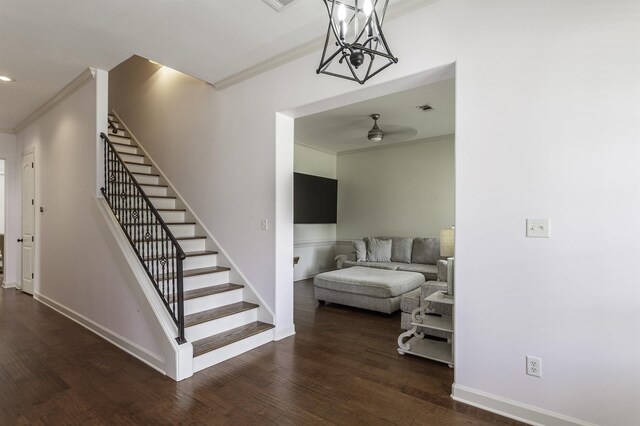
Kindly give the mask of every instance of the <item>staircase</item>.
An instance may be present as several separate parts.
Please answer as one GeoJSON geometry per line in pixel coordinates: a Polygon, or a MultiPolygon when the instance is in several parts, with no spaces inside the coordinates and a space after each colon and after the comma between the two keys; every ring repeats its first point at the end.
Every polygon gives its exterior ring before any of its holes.
{"type": "MultiPolygon", "coordinates": [[[[182,326],[184,337],[193,347],[193,373],[273,340],[274,334],[271,316],[255,302],[258,297],[244,283],[231,283],[231,277],[238,278],[228,267],[218,265],[220,256],[214,244],[182,201],[171,189],[117,116],[109,115],[109,133],[103,138],[105,157],[105,185],[103,192],[116,218],[127,235],[147,273],[154,283],[159,296],[178,327],[178,335],[182,326]],[[139,195],[134,201],[130,191],[139,187],[130,179],[135,180],[166,225],[162,225],[153,212],[140,207],[139,195]],[[176,242],[184,253],[184,261],[179,249],[170,247],[171,240],[176,242]],[[112,162],[127,169],[130,174],[121,169],[114,171],[112,162]],[[182,298],[176,285],[177,281],[182,281],[182,298]]],[[[176,338],[181,343],[181,335],[176,338]]]]}

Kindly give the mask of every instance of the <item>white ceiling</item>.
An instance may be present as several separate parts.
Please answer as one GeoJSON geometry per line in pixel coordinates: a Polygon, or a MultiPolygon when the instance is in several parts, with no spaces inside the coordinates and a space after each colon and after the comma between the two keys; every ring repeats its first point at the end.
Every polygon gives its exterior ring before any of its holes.
{"type": "MultiPolygon", "coordinates": [[[[0,0],[0,75],[8,75],[16,79],[14,83],[0,84],[0,129],[13,129],[21,122],[88,67],[109,70],[134,54],[151,59],[220,87],[255,72],[320,48],[326,29],[326,10],[321,0],[298,0],[279,13],[260,0],[0,0]]],[[[434,0],[391,0],[387,21],[429,4],[434,0]]]]}
{"type": "Polygon", "coordinates": [[[333,153],[369,148],[376,146],[394,144],[452,134],[455,132],[455,79],[448,79],[421,87],[349,105],[339,108],[295,119],[295,142],[333,153]],[[367,134],[374,124],[370,115],[375,113],[381,114],[378,125],[386,134],[381,142],[375,143],[368,140],[367,134]],[[433,109],[429,111],[423,111],[417,107],[428,103],[433,109]]]}

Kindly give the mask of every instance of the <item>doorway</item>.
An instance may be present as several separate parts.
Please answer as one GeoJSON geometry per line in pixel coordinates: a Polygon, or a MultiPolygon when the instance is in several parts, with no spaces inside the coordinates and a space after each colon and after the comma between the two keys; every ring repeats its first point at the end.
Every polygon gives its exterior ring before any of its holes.
{"type": "Polygon", "coordinates": [[[34,247],[35,239],[35,159],[34,152],[29,152],[24,155],[22,161],[21,173],[22,181],[21,212],[21,234],[17,241],[21,244],[21,275],[19,281],[19,285],[22,291],[30,294],[34,294],[34,275],[35,253],[34,247]]]}

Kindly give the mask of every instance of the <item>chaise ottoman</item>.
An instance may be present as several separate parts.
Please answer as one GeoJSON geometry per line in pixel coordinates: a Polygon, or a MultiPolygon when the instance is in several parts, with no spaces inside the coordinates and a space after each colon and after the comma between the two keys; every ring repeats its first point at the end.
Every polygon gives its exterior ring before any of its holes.
{"type": "Polygon", "coordinates": [[[421,273],[389,270],[356,266],[349,268],[327,272],[316,275],[314,279],[315,298],[321,302],[331,302],[375,311],[389,314],[397,311],[400,307],[401,295],[421,287],[426,280],[421,273]]]}

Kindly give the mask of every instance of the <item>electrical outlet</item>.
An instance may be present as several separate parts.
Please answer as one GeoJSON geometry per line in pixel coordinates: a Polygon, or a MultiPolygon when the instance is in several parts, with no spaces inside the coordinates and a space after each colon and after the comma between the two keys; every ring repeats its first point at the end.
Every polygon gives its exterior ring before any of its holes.
{"type": "Polygon", "coordinates": [[[262,219],[261,222],[261,230],[263,231],[267,231],[268,229],[268,223],[267,219],[262,219]]]}
{"type": "Polygon", "coordinates": [[[542,377],[541,362],[541,358],[532,356],[526,356],[526,374],[531,376],[538,377],[542,377]]]}
{"type": "Polygon", "coordinates": [[[549,219],[544,218],[538,219],[526,218],[526,236],[530,238],[550,238],[549,219]]]}

